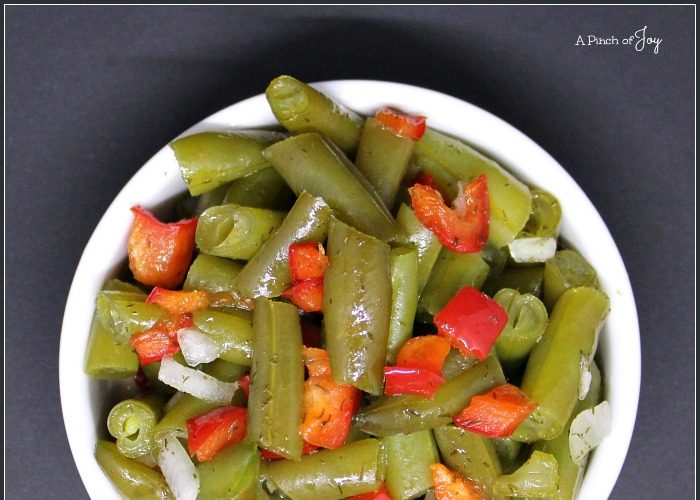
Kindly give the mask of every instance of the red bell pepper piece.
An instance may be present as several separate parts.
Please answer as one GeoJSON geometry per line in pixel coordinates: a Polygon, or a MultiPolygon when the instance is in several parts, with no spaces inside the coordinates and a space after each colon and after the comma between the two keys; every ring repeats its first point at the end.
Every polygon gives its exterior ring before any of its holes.
{"type": "Polygon", "coordinates": [[[151,291],[146,300],[147,303],[154,303],[174,314],[185,313],[207,308],[210,304],[210,297],[208,292],[204,291],[175,291],[156,286],[151,291]]]}
{"type": "Polygon", "coordinates": [[[288,299],[299,308],[306,312],[321,312],[323,304],[323,279],[308,279],[299,282],[283,292],[282,296],[288,299]]]}
{"type": "Polygon", "coordinates": [[[134,348],[138,356],[141,365],[145,365],[173,355],[180,350],[177,338],[177,333],[182,329],[191,327],[193,323],[191,314],[185,313],[176,316],[172,318],[167,318],[159,320],[149,329],[132,336],[129,341],[134,348]]]}
{"type": "Polygon", "coordinates": [[[401,348],[398,353],[396,361],[397,367],[426,369],[439,374],[446,358],[450,350],[450,342],[447,338],[436,335],[426,335],[409,339],[401,348]]]}
{"type": "Polygon", "coordinates": [[[468,405],[457,415],[453,417],[453,423],[462,428],[492,438],[501,438],[510,436],[526,417],[537,408],[538,403],[532,400],[516,386],[509,384],[504,384],[494,388],[482,395],[474,396],[468,405]]]}
{"type": "Polygon", "coordinates": [[[297,283],[304,280],[313,279],[322,279],[326,268],[328,264],[328,258],[325,254],[324,248],[322,244],[317,242],[309,242],[290,245],[288,252],[292,282],[297,283]]]}
{"type": "Polygon", "coordinates": [[[419,140],[424,135],[426,128],[426,117],[407,114],[391,108],[386,107],[376,112],[375,119],[381,123],[386,128],[390,130],[396,135],[403,137],[409,138],[415,141],[419,140]]]}
{"type": "Polygon", "coordinates": [[[242,376],[238,379],[238,383],[240,388],[248,398],[249,394],[250,388],[250,376],[251,375],[247,374],[243,376],[242,376]]]}
{"type": "MultiPolygon", "coordinates": [[[[260,448],[260,458],[267,460],[276,460],[286,458],[281,455],[279,455],[266,449],[260,448]]],[[[310,444],[304,441],[302,451],[302,455],[310,454],[318,450],[319,447],[310,444]]]]}
{"type": "Polygon", "coordinates": [[[484,497],[474,483],[460,474],[449,469],[444,465],[440,463],[430,465],[434,494],[436,500],[483,500],[484,497]]]}
{"type": "Polygon", "coordinates": [[[351,386],[336,383],[331,375],[328,355],[325,350],[316,348],[304,348],[304,359],[309,375],[304,384],[303,404],[304,410],[304,416],[301,426],[301,433],[305,442],[323,448],[337,448],[343,445],[349,433],[352,418],[358,409],[361,395],[359,390],[351,386]]]}
{"type": "Polygon", "coordinates": [[[422,224],[433,232],[444,246],[456,252],[464,253],[481,251],[488,239],[489,229],[489,201],[486,176],[482,175],[462,189],[455,201],[456,209],[450,209],[445,203],[439,191],[423,184],[414,184],[409,190],[415,215],[422,224]]]}
{"type": "Polygon", "coordinates": [[[385,367],[384,371],[385,383],[384,393],[388,395],[413,394],[432,399],[439,388],[445,381],[441,374],[428,369],[422,368],[385,367]]]}
{"type": "Polygon", "coordinates": [[[187,420],[188,440],[188,448],[191,455],[196,456],[198,461],[203,462],[212,459],[218,451],[227,446],[235,444],[245,439],[247,424],[247,412],[246,408],[231,406],[221,407],[187,420]]]}
{"type": "Polygon", "coordinates": [[[392,500],[386,488],[385,483],[382,483],[381,487],[377,490],[372,492],[367,493],[353,496],[349,497],[349,500],[392,500]]]}
{"type": "Polygon", "coordinates": [[[128,237],[128,256],[129,266],[136,279],[143,284],[168,288],[176,288],[184,279],[191,261],[195,245],[195,234],[197,223],[197,217],[172,223],[165,223],[160,221],[150,212],[138,206],[133,206],[132,210],[134,218],[128,237]]]}
{"type": "Polygon", "coordinates": [[[506,312],[497,302],[475,288],[467,286],[461,289],[433,318],[433,323],[438,327],[438,335],[444,336],[449,339],[453,347],[457,348],[463,356],[473,355],[482,360],[486,358],[497,338],[507,323],[508,317],[506,312]]]}

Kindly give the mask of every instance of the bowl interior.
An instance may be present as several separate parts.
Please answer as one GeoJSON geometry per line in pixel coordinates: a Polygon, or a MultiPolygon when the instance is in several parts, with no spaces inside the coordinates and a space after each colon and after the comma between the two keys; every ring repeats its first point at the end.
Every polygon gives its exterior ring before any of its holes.
{"type": "MultiPolygon", "coordinates": [[[[388,105],[410,112],[427,116],[431,127],[464,140],[496,160],[525,182],[554,193],[561,202],[563,215],[561,235],[589,261],[598,272],[600,284],[611,300],[611,312],[601,332],[598,357],[604,377],[605,397],[612,407],[612,432],[591,455],[580,493],[580,499],[607,499],[621,470],[631,437],[636,415],[640,382],[640,346],[636,308],[628,276],[618,250],[603,220],[581,189],[558,163],[532,140],[505,122],[480,108],[438,92],[399,83],[358,80],[341,80],[312,84],[317,88],[357,112],[370,114],[380,107],[388,105]]],[[[109,409],[109,383],[91,380],[83,373],[84,358],[94,307],[94,298],[106,280],[114,275],[126,258],[126,240],[132,217],[129,208],[137,203],[151,209],[186,190],[172,151],[167,145],[145,164],[124,187],[106,211],[85,248],[74,277],[67,301],[61,336],[59,367],[61,399],[65,426],[72,453],[85,487],[92,498],[120,498],[93,458],[94,446],[104,425],[102,419],[109,409]]],[[[185,131],[183,135],[211,129],[246,128],[274,125],[275,120],[262,94],[223,109],[185,131]]]]}

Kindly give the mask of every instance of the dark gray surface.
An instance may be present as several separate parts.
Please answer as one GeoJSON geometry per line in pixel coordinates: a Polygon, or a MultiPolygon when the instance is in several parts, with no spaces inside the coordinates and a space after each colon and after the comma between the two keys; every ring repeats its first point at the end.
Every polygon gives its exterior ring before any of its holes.
{"type": "Polygon", "coordinates": [[[272,77],[286,72],[307,81],[359,78],[407,82],[451,94],[489,110],[524,131],[565,166],[595,204],[611,230],[627,266],[635,292],[640,318],[643,360],[643,376],[638,421],[627,461],[611,499],[692,499],[694,487],[694,86],[694,7],[223,7],[36,7],[6,6],[6,291],[6,497],[15,499],[78,498],[87,497],[69,451],[62,423],[58,389],[58,349],[63,307],[82,249],[109,202],[141,164],[178,133],[218,109],[262,91],[272,77]],[[628,36],[646,25],[649,35],[663,38],[657,55],[648,47],[640,53],[627,46],[574,46],[578,34],[628,36]]]}

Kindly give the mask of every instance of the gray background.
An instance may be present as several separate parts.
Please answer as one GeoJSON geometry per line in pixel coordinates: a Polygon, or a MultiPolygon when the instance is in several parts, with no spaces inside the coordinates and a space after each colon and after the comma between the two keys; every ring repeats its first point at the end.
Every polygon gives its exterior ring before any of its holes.
{"type": "Polygon", "coordinates": [[[365,7],[187,7],[183,6],[47,7],[6,6],[6,291],[6,495],[12,499],[77,498],[87,497],[71,457],[63,427],[58,390],[58,350],[62,313],[72,277],[83,248],[104,210],[132,174],[156,151],[184,129],[217,110],[263,90],[270,78],[286,72],[307,81],[352,78],[391,80],[424,86],[456,96],[493,112],[529,135],[565,166],[595,204],[611,230],[630,273],[640,315],[643,364],[641,398],[636,429],[627,460],[612,499],[680,499],[693,497],[694,473],[694,86],[694,7],[421,7],[401,6],[365,7]],[[649,35],[662,37],[659,53],[622,46],[574,46],[578,34],[628,36],[647,24],[649,35]]]}

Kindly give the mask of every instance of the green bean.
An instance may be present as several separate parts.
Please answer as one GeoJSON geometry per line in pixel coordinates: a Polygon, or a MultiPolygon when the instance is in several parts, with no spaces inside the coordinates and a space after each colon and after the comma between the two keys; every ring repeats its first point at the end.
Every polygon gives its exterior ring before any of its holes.
{"type": "Polygon", "coordinates": [[[146,295],[141,292],[125,292],[109,290],[99,291],[96,300],[96,313],[103,326],[110,332],[115,343],[124,345],[134,333],[146,330],[153,326],[156,321],[166,316],[167,312],[156,305],[145,303],[146,295]]]}
{"type": "Polygon", "coordinates": [[[258,298],[256,302],[253,318],[254,340],[254,351],[248,409],[248,438],[258,443],[261,447],[290,459],[299,460],[302,454],[302,439],[300,431],[302,416],[302,400],[304,376],[301,329],[297,309],[289,304],[258,298]]]}
{"type": "Polygon", "coordinates": [[[557,238],[559,234],[559,230],[561,219],[561,207],[557,198],[550,193],[540,189],[536,188],[531,190],[532,198],[532,206],[530,216],[521,234],[536,237],[552,237],[557,238]]]}
{"type": "Polygon", "coordinates": [[[174,141],[170,145],[176,156],[182,175],[191,195],[196,196],[216,188],[228,182],[270,166],[260,152],[268,145],[285,136],[277,132],[258,130],[254,131],[218,132],[204,132],[180,138],[174,141]]]}
{"type": "Polygon", "coordinates": [[[206,192],[194,198],[193,205],[189,213],[185,212],[182,214],[184,218],[194,216],[192,215],[198,216],[209,208],[223,204],[229,185],[230,184],[222,184],[216,188],[206,192]]]}
{"type": "Polygon", "coordinates": [[[222,204],[228,204],[232,203],[245,206],[288,211],[295,199],[294,194],[274,168],[269,167],[235,180],[228,185],[222,204]]]}
{"type": "Polygon", "coordinates": [[[221,257],[201,253],[197,255],[190,267],[185,281],[183,287],[184,290],[205,290],[211,292],[216,292],[229,291],[233,290],[233,283],[235,278],[240,272],[243,267],[241,263],[221,257]]]}
{"type": "Polygon", "coordinates": [[[366,118],[360,137],[356,157],[357,168],[366,176],[388,208],[393,206],[400,183],[408,169],[415,145],[415,141],[410,138],[397,135],[374,118],[366,118]]]}
{"type": "Polygon", "coordinates": [[[495,438],[491,440],[498,456],[504,473],[511,473],[516,467],[517,469],[519,455],[523,444],[509,437],[507,438],[495,438]]]}
{"type": "Polygon", "coordinates": [[[571,288],[580,286],[597,287],[598,285],[596,271],[579,253],[574,250],[568,249],[557,251],[553,258],[545,262],[543,278],[544,298],[544,302],[550,312],[558,299],[564,291],[571,288]]]}
{"type": "Polygon", "coordinates": [[[469,286],[479,289],[483,284],[489,272],[489,267],[479,253],[457,253],[443,247],[421,295],[418,307],[421,315],[431,317],[438,313],[463,287],[469,286]]]}
{"type": "MultiPolygon", "coordinates": [[[[232,383],[238,380],[249,372],[249,367],[239,365],[219,358],[203,367],[202,371],[223,382],[232,383]]],[[[234,406],[246,406],[247,397],[241,386],[235,391],[230,404],[234,406]]]]}
{"type": "Polygon", "coordinates": [[[464,143],[458,140],[429,129],[416,145],[414,159],[421,169],[432,163],[437,163],[461,180],[468,182],[473,180],[483,173],[487,178],[490,206],[490,232],[489,241],[498,247],[505,246],[523,229],[530,215],[531,197],[529,189],[521,182],[494,161],[484,156],[464,143]]]}
{"type": "Polygon", "coordinates": [[[285,214],[282,212],[230,204],[212,207],[208,209],[200,216],[197,226],[195,237],[196,244],[201,251],[208,254],[233,259],[249,260],[282,222],[285,214]]]}
{"type": "Polygon", "coordinates": [[[504,375],[496,358],[492,356],[477,364],[443,384],[437,392],[432,400],[418,396],[406,395],[382,398],[359,413],[356,417],[360,429],[371,435],[384,436],[430,429],[451,423],[452,417],[461,411],[469,402],[473,396],[484,392],[505,382],[504,375]]]}
{"type": "Polygon", "coordinates": [[[496,354],[507,375],[514,374],[521,368],[530,352],[545,331],[548,320],[546,308],[538,298],[530,294],[521,294],[516,290],[504,288],[494,296],[494,300],[500,304],[508,314],[508,321],[496,340],[495,349],[496,354]]]}
{"type": "Polygon", "coordinates": [[[470,356],[466,358],[460,354],[458,350],[451,348],[443,364],[442,371],[443,377],[447,380],[451,379],[477,364],[479,360],[476,356],[470,356]]]}
{"type": "Polygon", "coordinates": [[[309,132],[317,132],[328,137],[346,153],[351,153],[356,149],[364,119],[310,86],[290,76],[283,75],[272,80],[266,90],[266,97],[273,113],[282,126],[294,134],[309,132]]]}
{"type": "Polygon", "coordinates": [[[223,499],[238,500],[252,500],[256,498],[255,494],[259,484],[258,478],[260,467],[260,460],[256,444],[246,441],[227,447],[217,452],[212,459],[198,464],[196,468],[200,479],[200,489],[197,500],[219,500],[223,499]]]}
{"type": "Polygon", "coordinates": [[[506,267],[500,275],[488,278],[483,287],[484,291],[491,296],[495,295],[500,289],[507,288],[514,289],[521,293],[528,293],[534,295],[535,297],[542,298],[543,292],[543,287],[544,265],[540,264],[535,265],[515,266],[506,267]]]}
{"type": "Polygon", "coordinates": [[[326,238],[331,212],[330,207],[320,198],[315,197],[306,192],[302,192],[278,229],[263,245],[259,251],[248,262],[237,277],[234,286],[243,296],[256,297],[260,296],[271,297],[279,296],[283,291],[291,286],[291,276],[289,268],[288,251],[291,244],[312,241],[322,241],[326,238]]]}
{"type": "Polygon", "coordinates": [[[551,454],[555,457],[558,463],[559,481],[559,500],[573,500],[582,480],[585,467],[585,462],[581,465],[574,462],[570,456],[569,431],[572,420],[581,412],[591,408],[600,402],[602,389],[601,384],[601,375],[596,363],[591,362],[591,383],[586,397],[578,402],[563,432],[554,439],[535,443],[534,449],[551,454]]]}
{"type": "Polygon", "coordinates": [[[433,430],[435,437],[444,465],[475,482],[486,498],[492,498],[493,483],[502,473],[502,468],[494,446],[489,438],[460,428],[453,425],[446,425],[433,430]]]}
{"type": "Polygon", "coordinates": [[[328,239],[328,250],[329,264],[325,272],[323,305],[325,330],[332,375],[338,383],[352,385],[373,395],[382,394],[384,365],[386,357],[391,312],[392,296],[390,269],[390,249],[388,245],[349,226],[333,217],[330,223],[328,239]]]}
{"type": "Polygon", "coordinates": [[[428,229],[419,222],[412,209],[405,205],[401,205],[397,215],[397,222],[400,228],[406,235],[409,242],[415,246],[418,252],[418,271],[417,275],[418,283],[419,296],[428,281],[431,272],[439,256],[442,246],[437,237],[428,229]]]}
{"type": "Polygon", "coordinates": [[[139,365],[138,357],[129,343],[116,344],[110,331],[106,329],[98,318],[94,317],[92,321],[88,342],[84,370],[87,375],[93,378],[105,380],[112,380],[129,378],[137,373],[139,365]]]}
{"type": "Polygon", "coordinates": [[[98,463],[120,493],[127,498],[150,500],[170,500],[175,498],[167,485],[163,476],[158,472],[142,463],[124,456],[120,453],[114,443],[99,439],[95,448],[95,456],[98,463]]]}
{"type": "Polygon", "coordinates": [[[168,411],[164,414],[162,418],[156,425],[154,429],[154,438],[157,442],[161,442],[165,437],[172,436],[182,438],[187,437],[188,433],[186,423],[188,419],[195,417],[208,412],[222,405],[209,402],[197,398],[189,394],[182,393],[182,395],[168,411]]]}
{"type": "Polygon", "coordinates": [[[515,439],[526,442],[532,442],[544,439],[553,439],[561,433],[570,417],[578,399],[578,391],[583,367],[594,356],[598,338],[598,333],[609,310],[609,301],[606,295],[598,290],[588,287],[578,287],[565,291],[557,302],[550,316],[550,321],[541,340],[530,353],[521,386],[522,390],[538,403],[538,407],[529,416],[516,430],[513,435],[515,439]]]}
{"type": "Polygon", "coordinates": [[[118,450],[125,456],[129,458],[137,458],[151,452],[154,446],[154,429],[161,417],[164,401],[159,396],[151,395],[136,399],[126,399],[116,404],[111,410],[107,419],[108,432],[115,438],[118,450]]]}
{"type": "Polygon", "coordinates": [[[193,322],[194,326],[216,342],[221,350],[220,358],[243,366],[250,366],[253,358],[253,325],[249,317],[244,313],[229,313],[211,310],[200,310],[193,313],[193,322]]]}
{"type": "Polygon", "coordinates": [[[430,465],[439,462],[438,451],[431,431],[426,430],[408,434],[400,434],[392,436],[387,436],[381,439],[386,455],[387,461],[385,483],[392,500],[410,500],[423,494],[432,487],[432,480],[430,465]]]}
{"type": "Polygon", "coordinates": [[[347,223],[366,233],[385,241],[395,240],[399,238],[400,232],[394,220],[386,207],[367,180],[336,146],[318,134],[308,133],[286,139],[267,148],[264,154],[297,195],[306,189],[312,195],[322,197],[334,211],[337,216],[347,223]]]}
{"type": "Polygon", "coordinates": [[[415,248],[398,247],[391,250],[390,258],[392,294],[390,325],[387,346],[387,355],[386,360],[387,364],[394,364],[398,352],[405,342],[411,337],[415,318],[418,298],[417,267],[418,267],[417,252],[415,248]]]}
{"type": "Polygon", "coordinates": [[[336,500],[377,490],[384,478],[385,467],[383,454],[379,439],[365,439],[347,444],[339,448],[326,450],[303,456],[300,461],[278,460],[264,465],[262,473],[267,479],[289,497],[295,500],[336,500]]]}
{"type": "Polygon", "coordinates": [[[501,476],[494,482],[493,489],[494,493],[507,496],[522,496],[528,498],[551,498],[557,496],[557,484],[559,480],[557,462],[553,455],[536,450],[523,465],[511,474],[501,476]]]}

